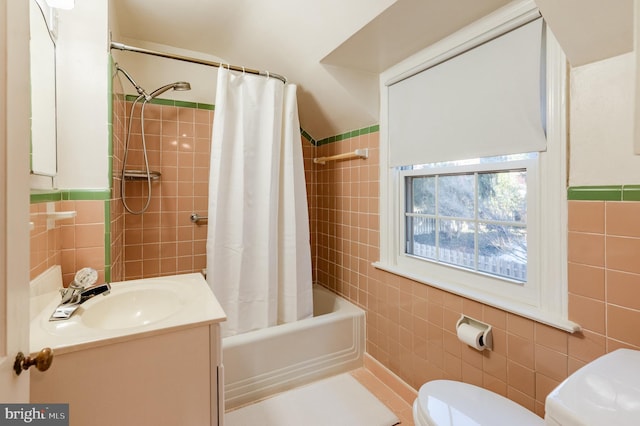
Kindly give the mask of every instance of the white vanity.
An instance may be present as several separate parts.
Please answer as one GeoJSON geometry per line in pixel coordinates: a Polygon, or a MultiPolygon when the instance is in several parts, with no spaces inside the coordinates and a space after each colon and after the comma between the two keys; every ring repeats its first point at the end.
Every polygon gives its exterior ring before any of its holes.
{"type": "Polygon", "coordinates": [[[85,302],[70,319],[59,321],[48,321],[60,300],[59,292],[51,293],[52,284],[32,284],[31,352],[36,352],[45,346],[54,350],[53,364],[47,372],[31,371],[31,403],[69,403],[70,425],[82,426],[125,425],[222,425],[223,405],[222,349],[219,323],[225,320],[225,314],[201,274],[181,275],[123,282],[111,284],[111,293],[105,296],[99,295],[85,302]]]}

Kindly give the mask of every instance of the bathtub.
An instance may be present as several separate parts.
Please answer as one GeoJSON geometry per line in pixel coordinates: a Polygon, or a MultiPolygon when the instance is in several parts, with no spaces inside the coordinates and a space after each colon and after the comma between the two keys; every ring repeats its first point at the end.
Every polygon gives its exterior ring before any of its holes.
{"type": "Polygon", "coordinates": [[[313,291],[314,305],[314,317],[295,322],[224,338],[222,346],[223,350],[225,409],[228,410],[304,384],[361,367],[365,348],[365,312],[351,303],[320,286],[314,285],[313,291]]]}

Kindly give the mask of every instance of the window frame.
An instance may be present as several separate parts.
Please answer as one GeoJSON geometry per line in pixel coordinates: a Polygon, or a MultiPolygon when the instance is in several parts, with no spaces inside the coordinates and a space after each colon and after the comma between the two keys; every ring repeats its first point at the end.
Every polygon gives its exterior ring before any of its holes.
{"type": "Polygon", "coordinates": [[[547,150],[539,153],[537,171],[539,198],[529,208],[534,208],[539,212],[535,234],[537,259],[535,271],[529,268],[529,282],[535,275],[536,285],[532,294],[516,298],[508,297],[463,285],[407,268],[401,255],[405,251],[399,242],[405,240],[401,229],[404,215],[402,176],[397,169],[389,166],[390,144],[388,130],[388,88],[395,83],[496,37],[531,20],[532,16],[539,16],[539,12],[533,0],[527,0],[513,5],[508,5],[403,61],[380,74],[381,113],[380,118],[380,261],[372,263],[374,267],[432,286],[571,332],[580,331],[580,326],[568,319],[567,252],[567,131],[567,60],[550,29],[546,28],[546,118],[547,150]]]}

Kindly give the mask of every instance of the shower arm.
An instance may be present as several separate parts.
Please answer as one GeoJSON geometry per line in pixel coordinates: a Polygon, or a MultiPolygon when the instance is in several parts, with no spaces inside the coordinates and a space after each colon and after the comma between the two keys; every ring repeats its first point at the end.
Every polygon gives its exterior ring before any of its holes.
{"type": "Polygon", "coordinates": [[[139,85],[135,82],[135,81],[126,70],[121,67],[116,63],[115,65],[116,71],[118,71],[122,73],[130,82],[134,87],[138,93],[139,95],[144,96],[144,98],[148,101],[152,99],[152,98],[153,97],[146,93],[146,91],[139,85]]]}

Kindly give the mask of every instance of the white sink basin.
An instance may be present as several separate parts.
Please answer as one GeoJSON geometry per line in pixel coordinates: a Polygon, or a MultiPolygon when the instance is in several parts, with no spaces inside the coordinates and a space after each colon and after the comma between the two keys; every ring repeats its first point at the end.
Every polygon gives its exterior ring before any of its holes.
{"type": "Polygon", "coordinates": [[[201,274],[188,274],[111,283],[111,292],[106,295],[98,295],[87,301],[67,320],[49,321],[51,315],[60,302],[60,294],[56,291],[51,293],[51,299],[31,321],[31,337],[30,346],[33,353],[43,347],[50,347],[60,353],[76,350],[95,344],[126,340],[172,328],[224,321],[227,317],[201,274]]]}
{"type": "Polygon", "coordinates": [[[86,302],[76,314],[87,327],[109,330],[142,326],[162,320],[172,315],[181,308],[184,303],[180,299],[179,294],[173,291],[161,288],[142,288],[122,289],[121,292],[97,296],[86,302]]]}

